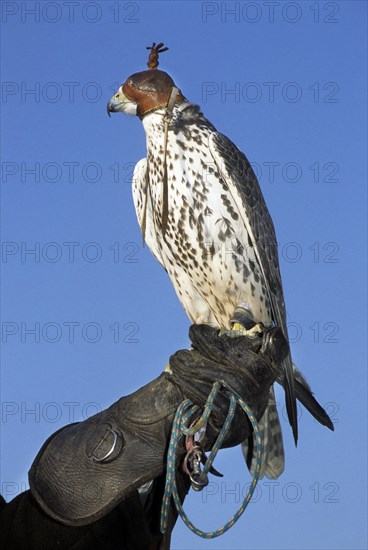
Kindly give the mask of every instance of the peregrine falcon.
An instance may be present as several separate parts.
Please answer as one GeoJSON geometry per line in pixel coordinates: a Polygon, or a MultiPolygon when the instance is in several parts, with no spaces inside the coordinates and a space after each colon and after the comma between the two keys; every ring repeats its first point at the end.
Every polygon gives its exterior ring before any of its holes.
{"type": "MultiPolygon", "coordinates": [[[[187,100],[169,75],[158,69],[158,54],[167,49],[161,43],[150,47],[148,69],[130,76],[108,103],[107,112],[122,112],[140,117],[146,134],[147,156],[136,164],[133,179],[133,197],[137,215],[144,239],[151,251],[170,276],[179,299],[192,322],[208,324],[230,330],[241,314],[249,331],[261,331],[262,327],[279,326],[287,338],[286,314],[274,226],[256,177],[246,156],[202,114],[200,108],[187,100]]],[[[278,380],[285,390],[287,411],[296,444],[298,436],[296,396],[321,423],[333,429],[330,419],[312,396],[310,389],[300,372],[295,369],[290,355],[282,363],[278,380]]],[[[269,399],[269,405],[261,421],[263,440],[263,474],[275,480],[284,470],[284,454],[281,428],[272,388],[269,399]]],[[[252,443],[244,442],[243,451],[252,472],[252,443]]]]}

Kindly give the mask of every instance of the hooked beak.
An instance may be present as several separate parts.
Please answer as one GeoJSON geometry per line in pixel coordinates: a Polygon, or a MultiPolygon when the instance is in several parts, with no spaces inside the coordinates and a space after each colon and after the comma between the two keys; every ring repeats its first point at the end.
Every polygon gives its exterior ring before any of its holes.
{"type": "Polygon", "coordinates": [[[114,112],[118,112],[123,110],[122,105],[123,107],[123,102],[121,101],[116,101],[114,95],[114,97],[110,99],[107,105],[107,113],[109,117],[111,117],[111,113],[114,112]]]}
{"type": "Polygon", "coordinates": [[[121,86],[116,94],[111,98],[107,105],[107,112],[110,117],[112,113],[121,112],[125,113],[129,115],[136,115],[137,111],[137,104],[129,99],[123,92],[121,86]]]}

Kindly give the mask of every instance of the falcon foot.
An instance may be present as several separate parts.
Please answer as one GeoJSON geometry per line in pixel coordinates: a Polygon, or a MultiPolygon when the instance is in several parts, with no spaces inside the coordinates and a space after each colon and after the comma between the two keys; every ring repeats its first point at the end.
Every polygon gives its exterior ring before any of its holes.
{"type": "Polygon", "coordinates": [[[269,352],[273,360],[278,364],[290,353],[289,345],[283,334],[281,329],[277,327],[266,327],[262,322],[256,323],[252,318],[251,312],[245,308],[238,306],[235,310],[231,320],[232,328],[230,331],[222,331],[222,335],[226,333],[228,337],[246,336],[254,341],[257,339],[262,342],[258,352],[263,354],[267,351],[269,352]]]}
{"type": "Polygon", "coordinates": [[[225,334],[231,337],[235,338],[241,336],[246,336],[250,338],[254,338],[259,337],[264,333],[265,329],[263,323],[258,323],[254,321],[250,312],[244,308],[236,308],[236,309],[230,321],[232,327],[230,331],[226,330],[221,331],[219,335],[225,334]]]}
{"type": "Polygon", "coordinates": [[[240,325],[242,330],[247,329],[245,330],[250,330],[254,328],[257,324],[253,317],[252,313],[247,309],[243,307],[237,307],[234,312],[230,321],[232,325],[240,325]]]}
{"type": "Polygon", "coordinates": [[[246,336],[249,338],[254,338],[259,337],[263,334],[264,330],[264,325],[261,323],[253,323],[252,328],[246,329],[241,323],[235,322],[232,326],[231,330],[224,329],[220,331],[220,336],[226,335],[232,338],[236,338],[242,336],[246,336]]]}

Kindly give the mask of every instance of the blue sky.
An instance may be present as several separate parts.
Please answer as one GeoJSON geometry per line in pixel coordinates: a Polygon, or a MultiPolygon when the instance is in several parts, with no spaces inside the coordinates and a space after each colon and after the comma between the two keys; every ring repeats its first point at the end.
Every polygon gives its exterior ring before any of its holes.
{"type": "MultiPolygon", "coordinates": [[[[285,417],[282,391],[278,391],[286,452],[286,471],[277,482],[261,481],[255,500],[235,527],[215,542],[195,538],[179,520],[173,536],[173,548],[332,549],[366,549],[366,297],[364,286],[366,271],[366,2],[113,2],[2,2],[2,232],[1,491],[8,500],[25,488],[30,463],[47,436],[63,425],[89,416],[159,375],[172,352],[188,346],[188,321],[165,273],[143,245],[132,202],[130,180],[134,164],[145,155],[144,133],[139,119],[106,115],[106,104],[118,85],[134,72],[145,69],[147,44],[161,40],[171,48],[162,56],[160,67],[171,74],[188,99],[201,105],[208,118],[246,153],[258,174],[277,232],[294,361],[303,371],[321,403],[326,405],[335,423],[335,434],[320,426],[303,409],[300,420],[300,442],[296,450],[285,417]]],[[[204,493],[189,496],[185,506],[196,525],[211,530],[226,522],[235,510],[249,478],[239,448],[222,452],[216,467],[226,475],[218,484],[216,477],[204,493]]]]}

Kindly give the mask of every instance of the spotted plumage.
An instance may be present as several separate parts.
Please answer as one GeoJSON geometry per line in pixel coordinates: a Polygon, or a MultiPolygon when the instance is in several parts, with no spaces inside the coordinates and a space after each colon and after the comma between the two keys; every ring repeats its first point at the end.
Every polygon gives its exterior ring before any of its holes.
{"type": "Polygon", "coordinates": [[[166,158],[169,187],[168,228],[163,238],[161,225],[164,136],[163,127],[163,113],[158,110],[142,119],[147,138],[147,158],[139,162],[133,175],[133,196],[139,222],[142,223],[146,207],[146,243],[171,277],[176,291],[190,319],[195,323],[211,323],[227,328],[236,305],[247,304],[255,319],[269,325],[272,320],[271,307],[263,277],[258,265],[256,253],[243,221],[239,206],[228,191],[228,186],[218,159],[217,131],[203,116],[198,107],[185,103],[176,107],[169,128],[166,158]]]}

